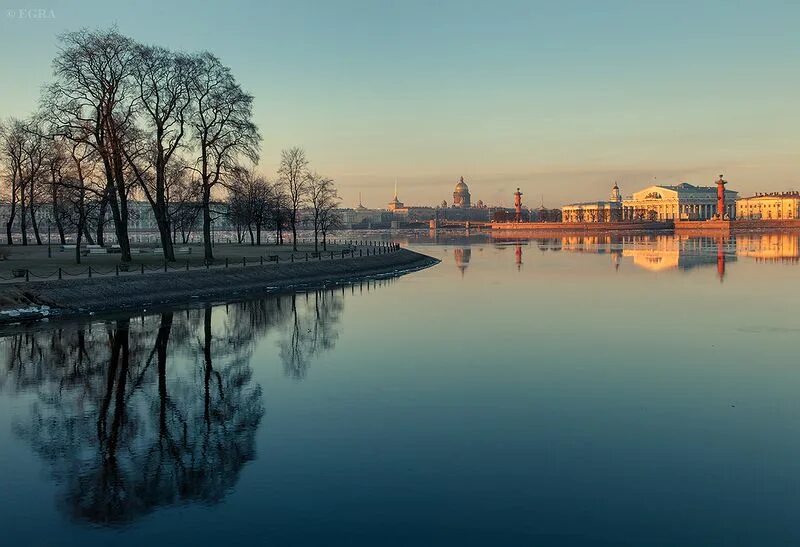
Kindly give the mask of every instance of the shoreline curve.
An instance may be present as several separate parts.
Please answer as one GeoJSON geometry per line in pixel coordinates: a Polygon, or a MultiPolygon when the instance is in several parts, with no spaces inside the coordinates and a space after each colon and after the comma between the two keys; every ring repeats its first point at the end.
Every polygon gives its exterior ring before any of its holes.
{"type": "Polygon", "coordinates": [[[135,310],[211,300],[237,299],[244,296],[265,295],[333,284],[346,283],[366,278],[399,276],[436,265],[440,260],[405,248],[387,254],[331,260],[258,265],[238,268],[159,273],[140,277],[134,276],[29,282],[0,286],[0,324],[30,322],[48,318],[63,318],[93,315],[99,313],[135,310]]]}

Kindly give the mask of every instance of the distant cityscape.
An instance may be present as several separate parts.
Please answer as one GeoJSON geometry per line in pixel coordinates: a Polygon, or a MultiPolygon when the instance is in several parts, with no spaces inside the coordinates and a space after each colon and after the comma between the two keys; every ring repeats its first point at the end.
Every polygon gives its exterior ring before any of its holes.
{"type": "MultiPolygon", "coordinates": [[[[357,207],[344,207],[339,209],[342,229],[364,229],[417,228],[428,226],[431,221],[461,223],[540,222],[574,224],[584,223],[701,221],[719,218],[730,220],[800,220],[800,191],[778,191],[758,193],[740,198],[738,191],[724,189],[724,213],[719,215],[719,186],[698,186],[685,182],[673,185],[651,184],[625,197],[618,183],[614,182],[606,199],[569,203],[557,208],[548,208],[542,203],[537,207],[522,202],[524,191],[517,191],[520,208],[490,205],[479,199],[474,202],[468,183],[460,176],[454,187],[450,201],[443,199],[438,205],[410,205],[401,200],[395,187],[393,197],[381,208],[369,208],[363,205],[360,197],[357,207]]],[[[157,225],[150,203],[131,199],[129,203],[131,231],[147,232],[157,230],[157,225]]],[[[230,220],[225,201],[214,204],[214,229],[223,232],[235,230],[234,223],[230,220]]],[[[303,209],[298,216],[301,228],[310,228],[312,211],[303,209]]],[[[38,214],[43,227],[51,217],[47,203],[40,203],[38,214]]],[[[6,224],[9,216],[9,203],[0,202],[0,223],[6,224]]],[[[187,230],[195,233],[199,225],[187,230]]],[[[727,184],[720,175],[718,183],[727,184]]]]}
{"type": "MultiPolygon", "coordinates": [[[[559,208],[546,208],[542,202],[538,207],[522,203],[518,222],[532,222],[595,223],[633,221],[699,221],[716,219],[725,220],[788,220],[800,218],[800,191],[780,191],[760,193],[741,198],[737,191],[724,188],[727,183],[721,175],[714,186],[701,186],[683,182],[674,185],[652,184],[624,197],[618,184],[614,182],[608,198],[566,204],[559,208]]],[[[384,208],[373,209],[363,206],[360,199],[357,207],[342,209],[343,224],[349,228],[391,226],[399,227],[432,221],[513,222],[517,217],[517,209],[485,204],[481,199],[474,203],[467,183],[462,176],[455,185],[451,201],[444,200],[438,205],[408,205],[399,198],[396,187],[393,197],[384,208]]]]}

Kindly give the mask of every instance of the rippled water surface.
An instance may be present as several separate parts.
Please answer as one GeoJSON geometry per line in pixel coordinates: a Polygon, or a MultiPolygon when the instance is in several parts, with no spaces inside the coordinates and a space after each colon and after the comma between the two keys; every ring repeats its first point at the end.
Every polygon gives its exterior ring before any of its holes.
{"type": "Polygon", "coordinates": [[[760,234],[721,238],[664,236],[507,238],[410,235],[405,244],[442,260],[438,266],[399,278],[258,300],[120,317],[6,328],[0,343],[0,528],[8,545],[625,545],[800,545],[800,345],[799,248],[797,235],[760,234]]]}

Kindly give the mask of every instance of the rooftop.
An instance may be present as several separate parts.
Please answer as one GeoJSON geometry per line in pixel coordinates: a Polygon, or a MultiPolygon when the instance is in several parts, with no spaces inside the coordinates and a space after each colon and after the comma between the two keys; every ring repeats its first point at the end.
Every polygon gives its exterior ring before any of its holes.
{"type": "Polygon", "coordinates": [[[751,196],[741,199],[759,199],[782,198],[800,198],[800,191],[784,191],[782,192],[777,192],[757,193],[751,196]]]}

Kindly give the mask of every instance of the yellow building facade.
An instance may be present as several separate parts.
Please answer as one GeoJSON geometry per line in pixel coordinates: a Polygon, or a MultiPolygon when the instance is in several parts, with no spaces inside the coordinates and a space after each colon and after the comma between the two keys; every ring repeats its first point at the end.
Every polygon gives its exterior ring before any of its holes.
{"type": "Polygon", "coordinates": [[[738,199],[736,202],[736,217],[740,219],[760,220],[767,219],[795,219],[800,218],[800,192],[778,192],[759,194],[749,197],[738,199]]]}

